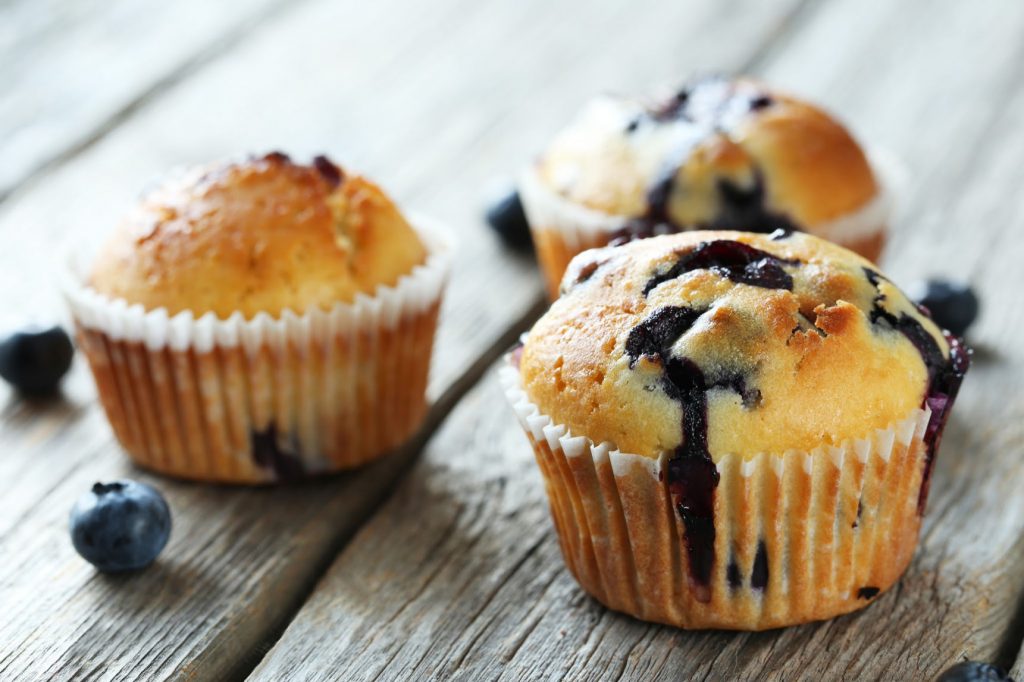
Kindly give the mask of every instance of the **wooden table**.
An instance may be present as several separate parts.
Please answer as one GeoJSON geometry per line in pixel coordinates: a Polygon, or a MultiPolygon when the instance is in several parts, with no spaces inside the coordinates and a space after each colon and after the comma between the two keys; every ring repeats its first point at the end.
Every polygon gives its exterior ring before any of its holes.
{"type": "Polygon", "coordinates": [[[111,435],[83,361],[77,361],[61,399],[30,403],[0,388],[0,607],[0,679],[492,679],[927,679],[964,657],[994,661],[1024,674],[1024,404],[1024,240],[1024,2],[789,0],[550,2],[263,0],[75,0],[8,0],[0,5],[0,280],[4,324],[63,316],[55,284],[57,244],[106,230],[143,187],[173,165],[279,147],[301,157],[324,151],[380,180],[401,202],[447,221],[461,241],[440,331],[430,392],[434,407],[418,440],[366,470],[283,489],[246,489],[185,484],[151,476],[130,466],[111,435]],[[933,273],[970,280],[982,294],[984,312],[972,335],[976,359],[946,434],[917,558],[899,585],[862,612],[823,623],[763,633],[685,632],[635,621],[606,610],[582,593],[563,566],[533,457],[499,391],[493,369],[496,359],[544,308],[534,262],[503,249],[480,221],[488,181],[514,174],[595,91],[640,91],[706,69],[753,73],[829,105],[864,139],[896,152],[911,170],[884,268],[900,283],[933,273]],[[174,537],[156,565],[132,576],[99,575],[73,552],[66,529],[69,506],[92,482],[127,476],[155,483],[174,508],[174,537]]]}

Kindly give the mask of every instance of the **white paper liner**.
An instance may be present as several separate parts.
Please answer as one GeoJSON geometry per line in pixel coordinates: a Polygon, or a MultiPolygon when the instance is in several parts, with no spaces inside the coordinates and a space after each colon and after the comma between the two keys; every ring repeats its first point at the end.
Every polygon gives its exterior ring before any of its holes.
{"type": "Polygon", "coordinates": [[[546,482],[553,517],[567,565],[583,588],[607,606],[642,619],[687,628],[765,629],[832,617],[863,607],[897,580],[913,556],[920,524],[917,502],[927,451],[923,439],[930,412],[922,408],[869,436],[808,452],[764,453],[748,459],[730,455],[716,462],[721,479],[715,493],[715,559],[708,587],[697,585],[689,572],[684,526],[674,508],[664,475],[668,454],[657,459],[621,452],[609,443],[597,444],[544,416],[523,390],[518,370],[509,364],[500,370],[500,378],[510,404],[529,439],[546,482]],[[754,575],[760,552],[766,583],[758,589],[754,575]]]}
{"type": "Polygon", "coordinates": [[[451,244],[443,229],[432,221],[417,216],[413,223],[428,249],[428,260],[390,287],[380,285],[371,297],[360,293],[353,302],[299,313],[287,309],[276,318],[263,312],[247,320],[238,312],[223,320],[211,312],[197,317],[189,310],[170,316],[165,309],[151,310],[104,296],[86,285],[89,256],[74,256],[64,276],[63,289],[109,420],[121,444],[139,464],[171,475],[210,481],[261,483],[354,467],[380,456],[413,434],[424,416],[429,363],[440,302],[451,262],[451,244]]]}
{"type": "MultiPolygon", "coordinates": [[[[568,200],[552,189],[541,179],[536,164],[531,164],[520,178],[519,191],[551,296],[556,298],[562,274],[572,257],[585,250],[605,245],[614,233],[626,227],[630,219],[625,216],[604,213],[568,200]]],[[[908,174],[904,165],[895,154],[883,148],[871,148],[867,154],[880,188],[875,197],[857,211],[816,225],[813,232],[841,245],[854,246],[877,235],[890,225],[896,208],[896,198],[905,187],[908,174]]]]}

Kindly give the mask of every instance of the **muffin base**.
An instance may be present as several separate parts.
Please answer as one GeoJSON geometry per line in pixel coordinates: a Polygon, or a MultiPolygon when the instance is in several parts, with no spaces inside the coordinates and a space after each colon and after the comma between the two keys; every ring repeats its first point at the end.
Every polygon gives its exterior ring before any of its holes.
{"type": "Polygon", "coordinates": [[[137,464],[161,473],[185,479],[229,483],[271,483],[353,468],[386,454],[416,433],[426,413],[426,392],[431,354],[448,262],[447,244],[433,231],[422,233],[432,252],[427,261],[392,287],[379,287],[374,296],[360,295],[352,304],[339,304],[329,311],[315,310],[299,315],[287,310],[277,319],[263,313],[248,321],[237,313],[224,321],[209,313],[197,319],[188,311],[169,318],[164,310],[150,311],[99,295],[74,275],[66,288],[80,346],[92,370],[104,410],[119,442],[137,464]]]}
{"type": "Polygon", "coordinates": [[[707,628],[761,630],[828,618],[859,609],[892,586],[913,557],[921,521],[917,505],[927,451],[923,438],[930,413],[920,409],[869,437],[805,453],[763,454],[747,459],[728,455],[716,463],[720,476],[714,503],[714,563],[708,584],[697,584],[689,569],[685,527],[674,508],[665,477],[666,455],[658,460],[621,452],[573,434],[539,411],[522,390],[517,369],[505,367],[500,378],[529,439],[544,479],[565,562],[583,589],[608,607],[644,620],[690,629],[707,628]]]}

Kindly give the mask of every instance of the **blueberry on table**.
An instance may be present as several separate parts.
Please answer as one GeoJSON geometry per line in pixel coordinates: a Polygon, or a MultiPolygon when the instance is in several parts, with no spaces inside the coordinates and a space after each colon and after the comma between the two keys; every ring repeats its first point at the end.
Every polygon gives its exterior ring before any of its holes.
{"type": "Polygon", "coordinates": [[[1004,671],[990,664],[971,661],[965,661],[951,667],[945,671],[937,678],[936,682],[984,682],[988,681],[999,682],[1012,682],[1004,671]]]}
{"type": "Polygon", "coordinates": [[[979,301],[971,287],[965,284],[941,279],[933,279],[923,282],[916,282],[909,290],[910,297],[920,305],[928,309],[934,321],[941,327],[958,336],[962,336],[977,317],[979,310],[979,301]]]}
{"type": "Polygon", "coordinates": [[[488,206],[485,216],[488,223],[505,244],[517,249],[528,250],[533,246],[528,222],[518,192],[514,189],[507,189],[495,198],[488,206]]]}
{"type": "Polygon", "coordinates": [[[99,570],[105,572],[119,572],[139,569],[152,563],[168,541],[171,529],[170,509],[162,495],[150,485],[127,480],[110,483],[96,483],[89,492],[81,496],[72,508],[70,520],[72,542],[77,552],[99,570]]]}
{"type": "Polygon", "coordinates": [[[31,328],[15,332],[0,340],[0,376],[21,392],[30,395],[42,395],[54,393],[71,365],[74,349],[68,334],[59,325],[48,328],[31,328]]]}

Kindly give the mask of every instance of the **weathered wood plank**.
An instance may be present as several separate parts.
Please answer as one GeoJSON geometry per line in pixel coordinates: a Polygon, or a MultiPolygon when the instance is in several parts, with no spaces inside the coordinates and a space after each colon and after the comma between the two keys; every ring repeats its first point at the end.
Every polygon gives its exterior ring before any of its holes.
{"type": "Polygon", "coordinates": [[[1016,493],[1024,483],[1024,406],[1016,392],[1024,382],[1024,307],[1019,298],[1021,245],[1009,236],[1024,230],[1024,207],[1004,199],[1015,192],[1024,142],[1018,123],[1024,112],[1024,91],[1009,85],[1020,81],[1024,7],[863,3],[849,0],[823,8],[784,50],[771,53],[766,76],[802,91],[821,93],[859,127],[903,156],[914,171],[887,266],[899,281],[936,271],[972,279],[981,292],[987,313],[973,334],[978,354],[945,437],[919,552],[899,586],[862,612],[823,623],[764,633],[684,632],[639,622],[608,611],[583,594],[563,567],[530,452],[492,377],[474,389],[440,430],[410,476],[345,549],[253,677],[271,680],[290,670],[315,678],[612,679],[927,679],[964,657],[1011,663],[1019,643],[1024,561],[1024,502],[1016,493]]]}
{"type": "MultiPolygon", "coordinates": [[[[49,255],[54,242],[71,234],[98,235],[148,179],[175,164],[277,146],[301,155],[324,150],[378,178],[401,200],[448,221],[461,240],[436,355],[430,394],[443,397],[433,413],[435,422],[493,352],[510,344],[519,319],[536,316],[542,288],[532,262],[505,253],[478,221],[481,185],[496,168],[514,169],[595,89],[633,86],[639,73],[654,81],[675,79],[677,63],[736,65],[775,31],[795,3],[767,6],[751,1],[645,11],[635,3],[510,3],[493,6],[461,0],[422,4],[386,0],[364,4],[358,14],[332,2],[313,2],[256,32],[230,54],[144,107],[101,142],[0,207],[0,238],[18,242],[18,250],[0,250],[0,291],[14,292],[1,314],[9,321],[32,311],[44,316],[58,309],[49,255]],[[725,24],[735,24],[737,43],[723,44],[714,36],[725,24]],[[631,50],[642,39],[653,49],[641,54],[631,50]]],[[[77,367],[63,402],[31,406],[3,393],[0,475],[22,482],[5,502],[5,518],[0,524],[1,578],[8,615],[0,625],[0,678],[226,678],[251,669],[339,548],[411,463],[414,446],[360,473],[284,490],[243,490],[156,481],[175,510],[175,532],[158,565],[133,577],[113,578],[97,575],[74,555],[66,536],[65,515],[75,496],[95,480],[127,475],[153,481],[126,463],[109,435],[83,367],[77,367]]]]}
{"type": "Polygon", "coordinates": [[[86,1],[41,3],[34,0],[16,0],[0,5],[0,149],[0,200],[17,186],[95,142],[131,112],[227,50],[255,26],[296,3],[268,0],[209,3],[193,0],[172,3],[149,0],[86,1]]]}

